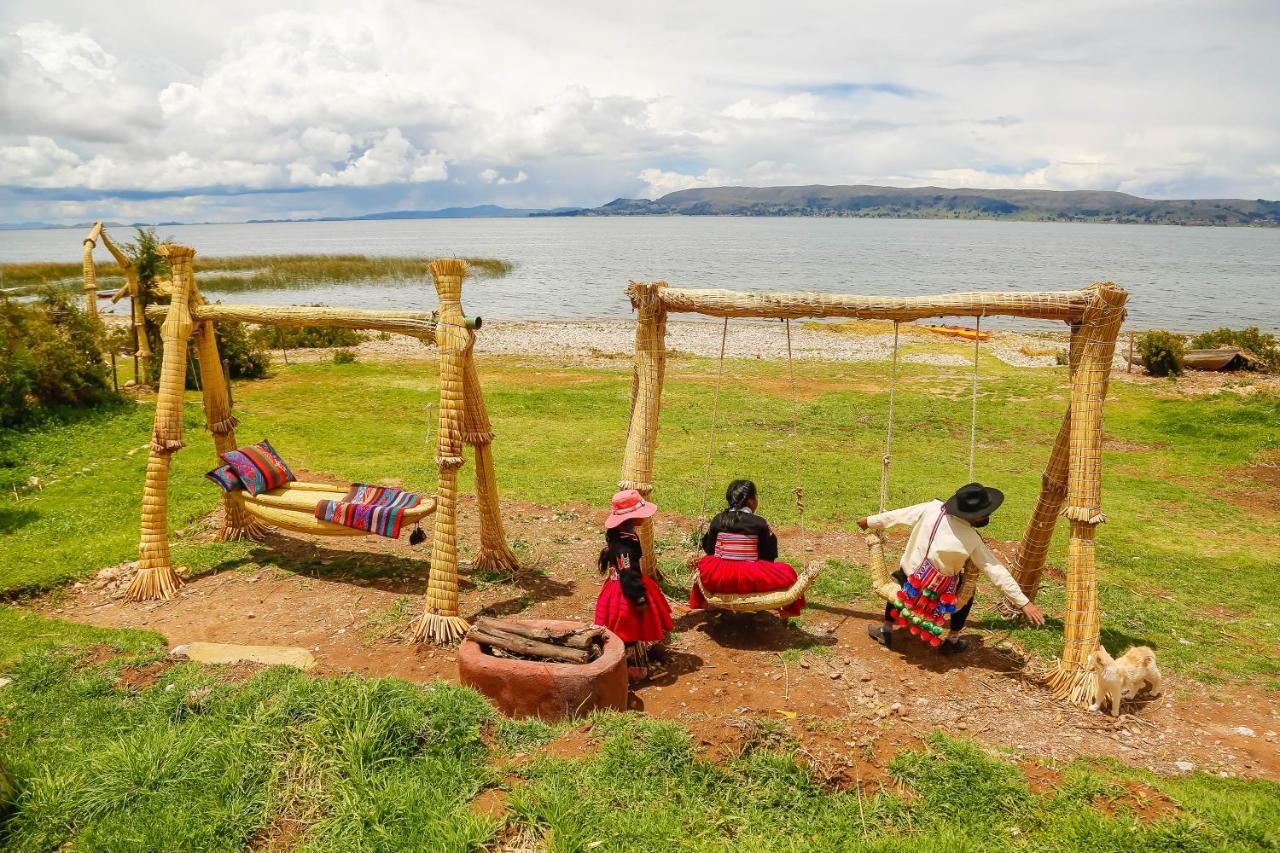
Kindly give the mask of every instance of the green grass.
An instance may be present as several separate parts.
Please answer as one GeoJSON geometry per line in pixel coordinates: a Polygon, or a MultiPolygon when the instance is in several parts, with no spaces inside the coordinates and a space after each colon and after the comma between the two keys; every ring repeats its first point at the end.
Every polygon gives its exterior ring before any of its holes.
{"type": "MultiPolygon", "coordinates": [[[[341,255],[286,255],[207,257],[197,255],[193,265],[198,282],[205,291],[240,292],[260,289],[297,288],[341,282],[377,281],[420,281],[427,275],[425,267],[433,259],[428,257],[390,257],[345,254],[341,255]]],[[[80,286],[84,280],[81,262],[29,262],[0,264],[0,289],[33,287],[48,284],[59,286],[80,286]]],[[[471,257],[466,259],[475,274],[482,277],[502,277],[514,267],[510,262],[495,258],[471,257]]],[[[100,290],[114,289],[124,284],[123,275],[113,262],[98,264],[97,284],[100,290]]]]}
{"type": "Polygon", "coordinates": [[[117,680],[122,666],[148,663],[147,655],[93,664],[69,652],[27,656],[7,673],[14,683],[0,690],[1,745],[19,794],[0,831],[4,849],[239,850],[283,837],[298,849],[347,851],[421,849],[459,851],[493,849],[499,838],[531,840],[552,851],[667,849],[684,851],[969,850],[1269,850],[1280,844],[1280,785],[1220,779],[1199,774],[1168,780],[1106,762],[1078,761],[1061,769],[1064,782],[1046,794],[1032,793],[1019,766],[971,741],[931,733],[922,749],[900,752],[889,768],[897,785],[884,792],[825,789],[800,762],[786,738],[761,736],[724,765],[696,758],[690,734],[674,723],[632,715],[598,714],[592,718],[593,747],[580,759],[558,758],[539,749],[566,727],[501,720],[477,694],[463,688],[355,678],[315,679],[284,668],[265,669],[243,683],[226,683],[220,668],[181,664],[159,672],[153,685],[135,689],[117,680]],[[1142,823],[1121,793],[1133,779],[1172,799],[1173,813],[1142,823]],[[471,810],[470,801],[495,786],[507,792],[505,807],[495,816],[471,810]]]}

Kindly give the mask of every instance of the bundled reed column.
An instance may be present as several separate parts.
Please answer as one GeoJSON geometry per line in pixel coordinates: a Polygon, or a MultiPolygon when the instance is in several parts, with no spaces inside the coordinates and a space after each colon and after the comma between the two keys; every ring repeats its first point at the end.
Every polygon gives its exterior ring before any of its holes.
{"type": "Polygon", "coordinates": [[[141,291],[141,286],[137,270],[128,257],[114,243],[104,229],[100,234],[104,245],[126,275],[126,286],[117,291],[111,300],[113,305],[126,295],[131,299],[131,321],[133,329],[135,351],[139,359],[135,364],[134,382],[140,386],[149,384],[152,356],[145,326],[145,314],[141,291]]]}
{"type": "Polygon", "coordinates": [[[438,482],[430,568],[424,613],[413,628],[414,640],[453,644],[465,634],[470,625],[459,614],[457,536],[457,488],[458,470],[463,464],[463,428],[465,416],[465,384],[466,362],[474,342],[474,333],[467,327],[460,300],[462,279],[468,269],[464,261],[454,259],[439,259],[428,265],[440,302],[439,319],[435,334],[440,351],[439,373],[440,395],[437,450],[438,482]]]}
{"type": "MultiPolygon", "coordinates": [[[[1069,404],[1052,447],[1050,457],[1042,476],[1042,486],[1026,529],[1017,547],[1010,568],[1022,591],[1032,602],[1036,599],[1041,581],[1045,562],[1057,520],[1067,495],[1069,446],[1071,425],[1071,409],[1069,404]]],[[[1072,324],[1069,348],[1069,377],[1074,377],[1082,354],[1084,337],[1081,324],[1072,324]]],[[[1005,616],[1017,618],[1022,613],[1003,599],[998,606],[1005,616]]]]}
{"type": "Polygon", "coordinates": [[[480,551],[474,563],[475,567],[511,571],[519,567],[519,561],[508,545],[502,520],[492,450],[494,434],[486,409],[472,348],[467,351],[464,369],[464,410],[463,442],[474,448],[476,468],[475,477],[481,541],[480,551]]]}
{"type": "Polygon", "coordinates": [[[93,257],[93,253],[97,240],[103,231],[103,222],[96,222],[90,233],[83,242],[83,276],[84,284],[83,288],[86,295],[86,312],[92,319],[98,319],[98,311],[96,301],[96,270],[93,257]]]}
{"type": "Polygon", "coordinates": [[[1098,683],[1089,661],[1099,642],[1100,626],[1095,542],[1097,526],[1105,520],[1101,505],[1102,415],[1116,341],[1125,316],[1126,292],[1107,281],[1095,287],[1094,297],[1082,320],[1084,343],[1072,384],[1068,469],[1068,498],[1064,512],[1071,524],[1066,584],[1067,605],[1062,656],[1047,682],[1055,695],[1086,707],[1094,702],[1098,683]]]}
{"type": "MultiPolygon", "coordinates": [[[[653,489],[653,467],[665,366],[665,342],[667,311],[662,302],[661,291],[669,285],[663,281],[645,283],[631,282],[627,290],[632,306],[638,313],[633,371],[630,418],[619,485],[620,489],[635,489],[648,501],[653,489]]],[[[655,578],[658,574],[651,519],[646,519],[637,527],[643,550],[642,568],[645,574],[655,578]]]]}
{"type": "Polygon", "coordinates": [[[193,283],[192,266],[193,248],[165,244],[158,251],[168,259],[172,272],[172,294],[170,307],[161,329],[163,344],[162,367],[142,505],[141,539],[139,549],[139,568],[126,593],[126,598],[131,601],[170,597],[182,582],[170,562],[167,522],[167,489],[171,455],[183,447],[182,430],[188,340],[194,328],[189,306],[189,297],[193,283]]]}

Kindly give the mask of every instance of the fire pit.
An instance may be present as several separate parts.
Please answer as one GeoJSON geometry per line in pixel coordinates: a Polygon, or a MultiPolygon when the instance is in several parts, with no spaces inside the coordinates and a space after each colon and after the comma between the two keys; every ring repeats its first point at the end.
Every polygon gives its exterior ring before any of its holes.
{"type": "MultiPolygon", "coordinates": [[[[480,643],[469,637],[463,640],[458,651],[459,678],[462,684],[474,688],[488,698],[507,716],[519,718],[534,717],[550,722],[586,714],[597,708],[626,709],[628,683],[624,643],[614,634],[606,632],[603,652],[594,660],[583,664],[533,661],[510,657],[497,657],[485,651],[480,643]]],[[[528,619],[515,622],[532,627],[566,630],[588,627],[572,621],[528,619]]]]}

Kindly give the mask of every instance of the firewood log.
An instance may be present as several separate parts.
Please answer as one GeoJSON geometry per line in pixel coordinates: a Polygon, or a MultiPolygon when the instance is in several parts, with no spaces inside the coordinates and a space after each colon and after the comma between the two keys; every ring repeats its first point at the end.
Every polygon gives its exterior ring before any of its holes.
{"type": "Polygon", "coordinates": [[[469,633],[470,638],[479,643],[517,654],[555,661],[580,664],[589,662],[591,655],[587,650],[570,648],[529,639],[518,635],[505,633],[491,628],[482,628],[476,625],[469,633]]]}
{"type": "Polygon", "coordinates": [[[511,621],[499,620],[488,617],[481,617],[475,621],[478,626],[539,641],[581,649],[588,649],[594,644],[602,644],[604,640],[604,629],[600,627],[569,629],[558,629],[533,626],[511,621]]]}

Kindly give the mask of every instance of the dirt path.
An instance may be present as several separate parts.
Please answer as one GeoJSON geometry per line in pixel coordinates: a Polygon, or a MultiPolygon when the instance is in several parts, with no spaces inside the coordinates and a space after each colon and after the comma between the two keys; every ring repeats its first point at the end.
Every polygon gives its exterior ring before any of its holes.
{"type": "MultiPolygon", "coordinates": [[[[686,723],[713,758],[761,738],[783,738],[799,744],[812,766],[835,785],[881,781],[884,764],[896,749],[937,727],[1039,759],[1064,760],[1081,754],[1112,756],[1127,764],[1167,773],[1198,769],[1226,775],[1280,779],[1279,714],[1274,697],[1243,688],[1210,690],[1186,678],[1168,678],[1168,694],[1116,719],[1060,703],[1022,678],[1019,656],[995,635],[978,634],[977,648],[962,657],[944,658],[904,641],[892,651],[869,642],[864,625],[878,615],[874,603],[815,600],[797,627],[768,614],[707,614],[672,600],[677,629],[667,646],[665,670],[631,695],[633,708],[686,723]],[[808,647],[805,655],[782,653],[808,647]]],[[[352,672],[420,681],[457,679],[454,651],[405,643],[405,631],[420,610],[429,546],[375,538],[340,539],[274,534],[244,561],[192,579],[172,601],[126,605],[117,584],[87,583],[36,602],[43,613],[102,626],[152,629],[175,645],[196,640],[301,646],[314,651],[321,674],[352,672]]],[[[597,512],[583,504],[556,509],[504,500],[507,532],[530,568],[511,579],[472,573],[462,579],[463,614],[513,614],[591,620],[600,581],[592,568],[599,543],[597,512]]],[[[814,554],[866,562],[860,538],[834,531],[806,534],[782,529],[789,553],[814,554]]],[[[474,500],[464,495],[460,508],[464,559],[478,541],[474,500]]],[[[664,516],[657,538],[678,541],[686,521],[664,516]]],[[[217,519],[207,518],[194,537],[210,537],[217,519]]]]}

